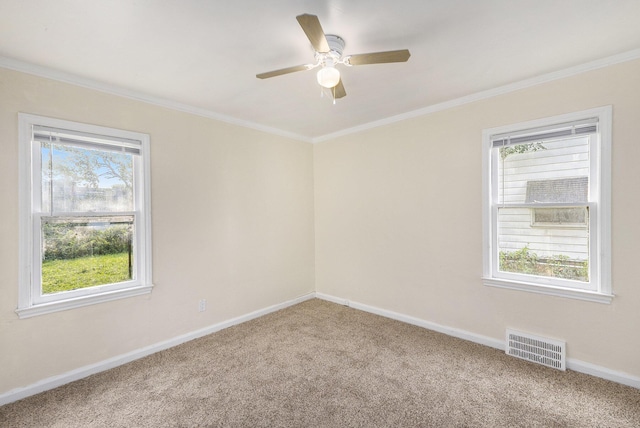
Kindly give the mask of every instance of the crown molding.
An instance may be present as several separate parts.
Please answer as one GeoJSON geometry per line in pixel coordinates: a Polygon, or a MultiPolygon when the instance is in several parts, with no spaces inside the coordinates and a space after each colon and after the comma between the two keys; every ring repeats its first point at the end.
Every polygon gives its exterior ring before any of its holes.
{"type": "Polygon", "coordinates": [[[449,109],[553,81],[573,76],[594,70],[633,60],[640,59],[640,48],[597,60],[483,91],[379,120],[316,137],[305,136],[243,120],[204,109],[116,86],[85,78],[69,73],[0,56],[0,67],[62,82],[178,111],[212,119],[227,123],[308,143],[317,143],[360,132],[449,109]]]}
{"type": "Polygon", "coordinates": [[[140,92],[82,77],[66,72],[17,60],[11,58],[0,56],[0,67],[77,86],[150,104],[194,115],[212,119],[242,127],[301,141],[311,143],[313,139],[301,135],[243,120],[233,117],[217,113],[213,111],[196,107],[140,92]]]}
{"type": "Polygon", "coordinates": [[[408,112],[332,133],[310,139],[313,143],[317,143],[379,127],[453,108],[478,101],[509,93],[580,74],[590,71],[638,59],[640,58],[640,48],[630,51],[549,73],[476,93],[408,112]]]}

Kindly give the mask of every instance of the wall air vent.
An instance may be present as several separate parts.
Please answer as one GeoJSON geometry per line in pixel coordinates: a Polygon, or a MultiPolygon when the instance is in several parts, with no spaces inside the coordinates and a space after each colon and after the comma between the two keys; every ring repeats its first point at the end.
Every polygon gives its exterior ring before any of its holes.
{"type": "Polygon", "coordinates": [[[564,371],[566,370],[566,365],[565,358],[566,342],[558,340],[541,337],[509,329],[506,330],[506,347],[505,352],[509,355],[546,366],[564,371]]]}

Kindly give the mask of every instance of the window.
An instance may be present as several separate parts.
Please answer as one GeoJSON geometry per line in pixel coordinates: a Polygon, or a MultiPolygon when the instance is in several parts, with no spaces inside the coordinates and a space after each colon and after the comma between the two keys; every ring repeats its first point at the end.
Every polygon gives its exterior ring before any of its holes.
{"type": "Polygon", "coordinates": [[[588,210],[582,207],[567,207],[563,208],[532,208],[532,219],[531,224],[535,227],[565,227],[563,228],[575,227],[586,228],[588,225],[587,221],[588,217],[588,210]]]}
{"type": "MultiPolygon", "coordinates": [[[[543,180],[527,181],[526,198],[525,202],[534,204],[546,202],[559,203],[588,202],[588,176],[581,176],[583,177],[543,180]]],[[[587,215],[588,211],[583,207],[557,207],[553,208],[531,208],[532,217],[531,222],[532,226],[547,227],[557,226],[558,227],[587,227],[587,215]]]]}
{"type": "Polygon", "coordinates": [[[483,135],[483,220],[484,226],[483,281],[486,285],[503,287],[601,302],[611,302],[610,269],[610,178],[611,106],[534,121],[484,130],[483,135]]]}
{"type": "Polygon", "coordinates": [[[19,114],[20,162],[20,274],[18,314],[22,318],[150,292],[151,288],[151,243],[149,161],[149,135],[24,114],[19,114]]]}

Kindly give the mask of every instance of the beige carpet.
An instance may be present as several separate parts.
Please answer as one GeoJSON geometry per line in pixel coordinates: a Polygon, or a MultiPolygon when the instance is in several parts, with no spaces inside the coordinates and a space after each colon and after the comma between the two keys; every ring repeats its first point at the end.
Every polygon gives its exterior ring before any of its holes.
{"type": "Polygon", "coordinates": [[[0,426],[5,427],[429,427],[640,427],[640,390],[570,371],[564,373],[509,357],[500,351],[321,300],[311,300],[292,307],[18,402],[0,407],[0,426]]]}

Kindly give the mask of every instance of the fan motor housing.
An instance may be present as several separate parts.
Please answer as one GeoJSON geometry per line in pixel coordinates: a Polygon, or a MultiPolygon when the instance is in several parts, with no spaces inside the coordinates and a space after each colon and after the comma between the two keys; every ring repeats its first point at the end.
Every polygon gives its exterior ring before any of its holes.
{"type": "Polygon", "coordinates": [[[339,36],[328,34],[325,36],[330,49],[329,55],[333,56],[337,59],[341,58],[344,50],[345,44],[344,39],[339,36]]]}
{"type": "Polygon", "coordinates": [[[340,63],[345,45],[345,41],[340,36],[327,34],[329,35],[325,35],[329,48],[329,52],[316,52],[315,56],[317,63],[323,66],[333,66],[336,64],[340,63]]]}

